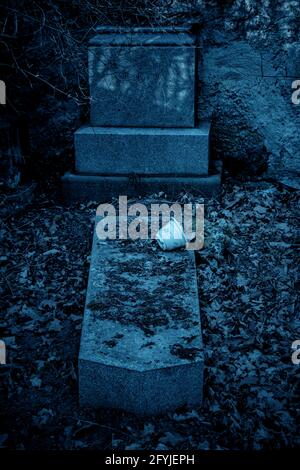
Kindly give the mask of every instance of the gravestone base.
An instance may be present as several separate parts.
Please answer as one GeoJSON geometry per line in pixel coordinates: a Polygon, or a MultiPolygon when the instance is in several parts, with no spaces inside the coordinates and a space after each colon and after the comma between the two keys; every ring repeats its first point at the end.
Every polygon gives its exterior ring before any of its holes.
{"type": "Polygon", "coordinates": [[[163,192],[167,194],[170,198],[177,196],[182,191],[189,192],[195,196],[200,195],[206,198],[214,197],[218,195],[221,187],[221,171],[216,171],[207,176],[198,177],[168,176],[170,177],[157,176],[145,176],[141,177],[137,175],[127,176],[107,176],[66,173],[62,178],[64,199],[69,203],[80,201],[82,202],[95,201],[99,203],[106,202],[121,195],[126,195],[130,197],[146,196],[148,194],[163,192]]]}
{"type": "Polygon", "coordinates": [[[164,252],[159,249],[155,240],[99,240],[95,231],[94,236],[87,294],[79,356],[79,388],[80,402],[81,406],[97,408],[102,407],[123,409],[141,415],[155,415],[183,406],[198,406],[202,404],[203,382],[203,367],[204,361],[194,252],[186,250],[171,252],[164,252]]]}
{"type": "Polygon", "coordinates": [[[133,173],[148,175],[169,175],[174,174],[188,176],[208,175],[209,161],[209,145],[210,123],[204,121],[199,127],[182,129],[172,128],[150,128],[100,127],[84,126],[75,132],[75,151],[76,155],[75,168],[78,173],[99,174],[107,175],[111,174],[120,175],[133,173]]]}

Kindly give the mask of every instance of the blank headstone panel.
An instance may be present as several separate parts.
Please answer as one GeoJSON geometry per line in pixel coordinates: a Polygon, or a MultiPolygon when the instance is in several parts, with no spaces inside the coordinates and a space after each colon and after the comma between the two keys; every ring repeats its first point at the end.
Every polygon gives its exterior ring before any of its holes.
{"type": "Polygon", "coordinates": [[[91,100],[91,126],[126,127],[195,127],[195,74],[196,40],[194,35],[185,27],[171,28],[153,28],[147,27],[137,28],[99,27],[96,36],[90,41],[89,52],[89,76],[91,100]]]}

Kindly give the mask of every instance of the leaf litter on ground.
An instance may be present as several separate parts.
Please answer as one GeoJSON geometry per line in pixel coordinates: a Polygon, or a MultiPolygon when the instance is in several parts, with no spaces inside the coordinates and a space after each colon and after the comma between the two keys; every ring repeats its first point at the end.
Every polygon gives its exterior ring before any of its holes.
{"type": "MultiPolygon", "coordinates": [[[[5,426],[0,439],[0,448],[29,449],[57,449],[100,448],[176,450],[193,449],[274,449],[300,446],[299,413],[300,369],[291,362],[291,344],[300,337],[298,290],[298,246],[299,197],[297,192],[269,182],[256,181],[248,183],[226,184],[220,198],[209,201],[205,206],[205,246],[196,256],[203,339],[205,347],[204,405],[196,409],[183,408],[154,418],[141,418],[116,410],[86,410],[78,407],[77,360],[89,265],[93,225],[96,203],[76,204],[70,207],[38,199],[23,211],[4,219],[0,228],[2,251],[0,259],[1,275],[0,279],[1,303],[0,335],[7,340],[8,364],[1,367],[1,419],[5,426]]],[[[176,200],[180,202],[203,202],[203,198],[182,192],[176,200]]],[[[138,200],[147,203],[170,201],[165,193],[138,200]]]]}

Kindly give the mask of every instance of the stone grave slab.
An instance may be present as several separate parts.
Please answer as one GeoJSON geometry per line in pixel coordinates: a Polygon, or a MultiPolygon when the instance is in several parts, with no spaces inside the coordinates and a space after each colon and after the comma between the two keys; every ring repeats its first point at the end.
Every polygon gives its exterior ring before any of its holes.
{"type": "Polygon", "coordinates": [[[91,106],[91,126],[128,127],[193,127],[195,122],[194,116],[195,96],[195,37],[190,32],[188,28],[154,28],[150,27],[130,28],[111,28],[103,27],[98,29],[98,34],[90,41],[89,50],[89,75],[91,106]]]}
{"type": "Polygon", "coordinates": [[[125,175],[133,173],[144,175],[183,175],[187,176],[196,175],[207,175],[209,162],[209,142],[210,124],[205,122],[196,128],[176,129],[130,128],[106,128],[84,126],[75,132],[76,171],[80,173],[110,175],[108,174],[125,175]]]}
{"type": "Polygon", "coordinates": [[[100,26],[89,44],[89,76],[91,104],[91,124],[81,128],[75,133],[75,171],[62,177],[64,195],[69,202],[95,200],[100,203],[121,195],[134,196],[165,192],[172,197],[183,191],[194,192],[205,197],[215,196],[219,192],[222,172],[215,170],[215,162],[210,161],[210,124],[203,122],[198,125],[196,108],[199,101],[196,91],[198,73],[203,71],[198,68],[197,35],[192,26],[160,27],[132,27],[100,26]]]}
{"type": "Polygon", "coordinates": [[[154,240],[112,240],[100,241],[95,232],[93,243],[91,262],[79,357],[79,382],[80,402],[82,406],[118,408],[141,415],[155,415],[185,405],[196,406],[202,403],[203,374],[203,355],[199,308],[194,255],[192,251],[183,250],[167,253],[160,250],[154,240]]]}

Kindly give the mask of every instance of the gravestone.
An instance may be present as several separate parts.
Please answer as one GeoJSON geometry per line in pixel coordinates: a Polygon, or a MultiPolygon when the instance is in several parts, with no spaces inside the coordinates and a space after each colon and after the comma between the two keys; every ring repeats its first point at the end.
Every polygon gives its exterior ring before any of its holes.
{"type": "Polygon", "coordinates": [[[120,408],[141,415],[153,415],[185,405],[194,406],[201,404],[203,384],[203,356],[196,273],[194,255],[193,251],[163,252],[157,249],[156,241],[99,240],[95,231],[93,243],[92,254],[79,358],[79,388],[81,405],[89,407],[103,407],[120,408]]]}
{"type": "Polygon", "coordinates": [[[195,101],[194,91],[195,87],[195,41],[192,35],[188,34],[185,28],[169,29],[161,30],[157,28],[125,28],[119,29],[98,27],[98,35],[90,41],[89,54],[89,75],[91,98],[91,126],[137,127],[194,127],[195,123],[194,111],[195,101]]]}
{"type": "Polygon", "coordinates": [[[186,27],[175,27],[155,28],[146,27],[132,28],[100,27],[89,45],[89,72],[91,124],[79,129],[75,134],[75,173],[66,173],[62,179],[66,198],[70,200],[95,200],[102,202],[119,195],[126,189],[126,194],[141,195],[158,190],[166,191],[171,196],[179,190],[199,190],[207,195],[218,191],[220,180],[219,171],[210,169],[209,152],[210,123],[197,123],[197,47],[195,35],[186,27]],[[138,187],[132,183],[132,179],[139,182],[138,187]]]}
{"type": "MultiPolygon", "coordinates": [[[[91,123],[75,132],[75,173],[64,176],[65,195],[71,199],[106,201],[112,197],[141,195],[162,190],[170,195],[183,189],[198,189],[211,193],[218,188],[219,174],[210,174],[209,155],[210,123],[196,123],[196,74],[197,56],[196,37],[186,28],[101,28],[91,41],[89,49],[89,74],[91,98],[91,123]]],[[[165,253],[147,243],[141,245],[134,241],[98,240],[95,229],[79,357],[79,388],[80,402],[82,406],[121,408],[139,414],[157,414],[185,405],[196,406],[202,403],[203,375],[203,356],[200,318],[194,252],[188,251],[165,253]]]]}

